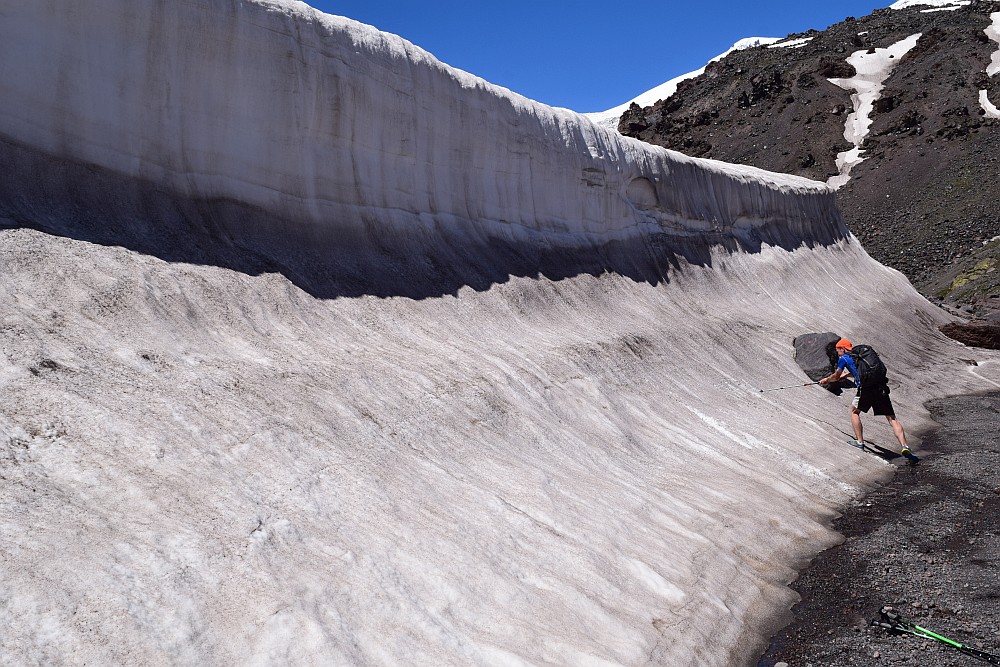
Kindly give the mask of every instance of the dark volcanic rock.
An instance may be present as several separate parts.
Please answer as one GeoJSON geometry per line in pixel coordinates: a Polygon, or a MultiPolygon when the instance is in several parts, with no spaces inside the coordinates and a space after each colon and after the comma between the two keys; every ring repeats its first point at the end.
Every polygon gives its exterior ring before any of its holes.
{"type": "Polygon", "coordinates": [[[974,321],[966,323],[951,323],[941,326],[940,330],[947,336],[968,346],[990,349],[1000,349],[1000,322],[992,321],[974,321]]]}
{"type": "Polygon", "coordinates": [[[845,120],[853,108],[850,93],[829,82],[830,78],[850,78],[855,69],[845,61],[854,51],[884,48],[917,33],[922,33],[915,47],[902,57],[886,80],[864,148],[866,160],[855,167],[849,182],[838,191],[838,202],[847,224],[873,258],[904,273],[924,295],[954,306],[967,306],[981,318],[1000,311],[1000,158],[1000,120],[986,118],[979,104],[979,90],[987,90],[991,100],[1000,105],[1000,76],[987,76],[985,70],[998,46],[984,34],[1000,3],[977,0],[955,11],[879,10],[863,18],[849,18],[826,29],[788,35],[808,42],[796,47],[757,47],[735,52],[707,67],[703,75],[681,83],[674,96],[644,109],[634,105],[622,118],[619,129],[625,134],[692,155],[755,166],[822,180],[836,174],[836,155],[851,147],[844,138],[845,120]]]}
{"type": "MultiPolygon", "coordinates": [[[[797,336],[793,341],[795,360],[809,378],[815,382],[828,375],[836,368],[837,358],[835,347],[836,342],[842,337],[834,333],[813,333],[797,336]]],[[[855,387],[853,382],[841,381],[833,384],[824,385],[823,388],[838,396],[846,389],[855,387]]]]}
{"type": "Polygon", "coordinates": [[[837,334],[828,332],[826,333],[813,333],[797,336],[793,341],[795,361],[812,381],[816,381],[830,374],[835,366],[836,360],[835,344],[841,338],[837,334]]]}

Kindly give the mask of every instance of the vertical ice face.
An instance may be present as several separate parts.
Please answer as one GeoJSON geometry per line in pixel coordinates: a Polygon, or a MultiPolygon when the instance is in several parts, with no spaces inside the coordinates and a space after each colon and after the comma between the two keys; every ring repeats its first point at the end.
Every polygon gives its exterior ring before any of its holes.
{"type": "MultiPolygon", "coordinates": [[[[697,77],[705,71],[705,66],[696,70],[680,75],[641,94],[624,103],[604,111],[583,114],[596,123],[610,129],[617,131],[618,122],[626,110],[634,103],[642,107],[650,106],[661,100],[667,99],[675,93],[679,84],[683,81],[697,77]]],[[[774,44],[781,41],[781,38],[765,37],[751,37],[739,40],[731,47],[708,62],[710,63],[718,61],[726,57],[731,52],[755,47],[766,44],[774,44]]]]}
{"type": "Polygon", "coordinates": [[[540,235],[562,247],[598,243],[654,230],[681,233],[772,227],[800,240],[814,233],[826,239],[844,234],[827,190],[809,181],[694,160],[617,136],[568,111],[545,107],[443,64],[407,41],[346,19],[323,15],[296,1],[170,3],[97,0],[84,9],[55,0],[7,4],[0,27],[0,60],[5,64],[0,101],[0,134],[20,147],[104,168],[124,178],[154,183],[185,199],[231,201],[265,215],[213,215],[234,236],[299,236],[305,243],[356,244],[377,225],[382,242],[432,231],[513,240],[540,235]]]}

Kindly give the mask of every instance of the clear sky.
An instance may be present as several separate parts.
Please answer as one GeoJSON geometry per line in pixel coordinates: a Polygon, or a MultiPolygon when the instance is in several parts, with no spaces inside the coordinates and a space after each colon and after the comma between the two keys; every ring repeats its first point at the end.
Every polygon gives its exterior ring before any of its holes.
{"type": "Polygon", "coordinates": [[[780,37],[812,28],[823,29],[850,16],[862,17],[893,0],[745,0],[622,2],[583,0],[423,0],[305,0],[323,12],[345,16],[401,36],[432,53],[438,59],[538,101],[583,112],[605,111],[676,76],[699,68],[742,37],[780,37]]]}

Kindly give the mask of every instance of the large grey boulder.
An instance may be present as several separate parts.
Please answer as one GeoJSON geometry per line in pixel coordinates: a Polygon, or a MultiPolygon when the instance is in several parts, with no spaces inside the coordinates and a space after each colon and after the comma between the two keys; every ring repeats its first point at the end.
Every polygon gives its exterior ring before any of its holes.
{"type": "MultiPolygon", "coordinates": [[[[815,382],[828,375],[835,369],[837,358],[835,347],[836,342],[842,337],[829,331],[824,333],[811,333],[798,336],[793,340],[795,361],[810,379],[815,382]]],[[[843,389],[853,387],[852,382],[841,382],[824,386],[836,395],[840,395],[843,389]]]]}
{"type": "Polygon", "coordinates": [[[812,381],[817,381],[831,373],[836,363],[835,345],[841,336],[831,332],[824,333],[811,333],[798,336],[793,340],[795,360],[800,367],[812,381]]]}

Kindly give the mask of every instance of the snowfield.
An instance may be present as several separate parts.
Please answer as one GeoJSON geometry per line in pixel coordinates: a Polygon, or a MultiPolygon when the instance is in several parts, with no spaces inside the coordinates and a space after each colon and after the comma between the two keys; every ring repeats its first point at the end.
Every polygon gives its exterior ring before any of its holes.
{"type": "MultiPolygon", "coordinates": [[[[285,0],[179,2],[92,0],[87,12],[59,0],[0,2],[0,395],[0,662],[7,664],[203,665],[527,665],[750,664],[793,600],[786,586],[805,559],[839,539],[826,526],[840,506],[892,471],[888,464],[846,445],[848,401],[812,387],[762,394],[760,389],[806,381],[792,357],[792,339],[803,333],[832,330],[876,346],[890,365],[894,402],[911,435],[927,424],[927,398],[997,386],[997,355],[966,349],[936,331],[948,317],[917,294],[902,275],[872,261],[845,228],[826,184],[688,157],[629,140],[572,112],[548,108],[442,64],[401,38],[285,0]]],[[[869,418],[866,434],[889,445],[888,427],[869,418]]]]}

